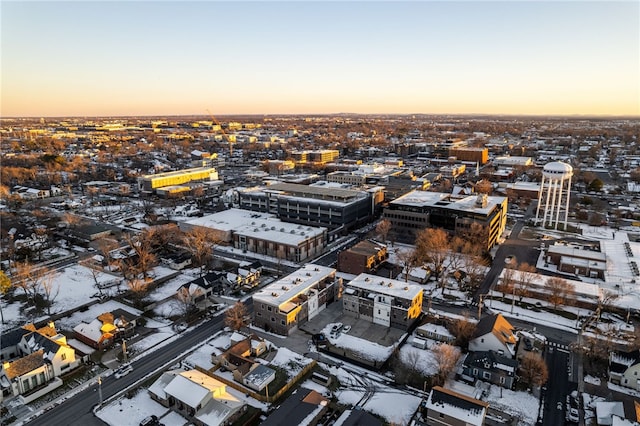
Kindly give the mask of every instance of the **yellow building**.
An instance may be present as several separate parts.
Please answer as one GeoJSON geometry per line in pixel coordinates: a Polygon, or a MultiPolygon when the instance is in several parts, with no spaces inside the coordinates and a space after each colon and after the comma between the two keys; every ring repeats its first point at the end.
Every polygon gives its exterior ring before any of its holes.
{"type": "Polygon", "coordinates": [[[218,180],[218,173],[216,169],[212,167],[199,167],[188,169],[168,172],[143,176],[138,179],[139,190],[147,192],[151,192],[156,189],[168,186],[176,186],[195,181],[209,181],[218,180]]]}

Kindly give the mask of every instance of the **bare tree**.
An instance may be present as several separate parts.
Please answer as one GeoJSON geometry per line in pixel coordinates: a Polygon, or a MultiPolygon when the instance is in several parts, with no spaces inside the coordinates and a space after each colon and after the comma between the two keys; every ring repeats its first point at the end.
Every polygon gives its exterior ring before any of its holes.
{"type": "Polygon", "coordinates": [[[135,267],[132,268],[143,275],[143,279],[147,280],[149,271],[155,265],[157,258],[153,250],[152,244],[153,242],[152,234],[143,232],[137,237],[130,235],[125,236],[124,239],[127,243],[135,252],[135,256],[126,259],[133,264],[129,265],[135,267]]]}
{"type": "Polygon", "coordinates": [[[548,381],[548,369],[546,363],[539,353],[533,352],[527,352],[521,359],[519,368],[521,380],[528,385],[537,387],[542,385],[548,381]]]}
{"type": "Polygon", "coordinates": [[[454,320],[449,324],[449,331],[456,337],[455,344],[465,350],[468,348],[469,341],[473,335],[476,327],[476,323],[470,320],[470,315],[468,311],[464,311],[461,317],[454,320]]]}
{"type": "Polygon", "coordinates": [[[477,193],[484,194],[489,194],[491,193],[493,188],[491,182],[485,179],[482,179],[475,184],[475,190],[477,193]]]}
{"type": "Polygon", "coordinates": [[[35,307],[36,302],[36,298],[40,291],[41,271],[33,264],[29,262],[16,262],[14,273],[15,278],[14,283],[14,287],[21,289],[29,300],[30,299],[35,307]]]}
{"type": "MultiPolygon", "coordinates": [[[[11,287],[11,281],[7,276],[4,271],[0,271],[0,298],[1,298],[10,291],[11,287]]],[[[6,323],[5,322],[1,303],[0,304],[0,319],[2,324],[6,323]]]]}
{"type": "Polygon", "coordinates": [[[554,310],[557,310],[558,306],[566,303],[568,298],[575,293],[574,285],[570,283],[563,279],[556,277],[552,277],[546,280],[545,286],[549,293],[548,301],[552,303],[554,310]]]}
{"type": "Polygon", "coordinates": [[[503,270],[498,286],[499,291],[503,292],[503,297],[506,297],[506,294],[512,294],[514,291],[516,279],[516,271],[512,265],[507,265],[503,270]]]}
{"type": "Polygon", "coordinates": [[[398,247],[396,250],[396,256],[400,263],[405,276],[405,282],[407,282],[411,271],[418,263],[417,259],[417,255],[415,249],[406,249],[398,247]]]}
{"type": "Polygon", "coordinates": [[[381,237],[381,241],[385,242],[387,241],[387,237],[391,229],[392,225],[391,221],[387,219],[383,219],[377,224],[376,229],[377,234],[381,237]]]}
{"type": "Polygon", "coordinates": [[[42,294],[47,310],[47,314],[51,316],[51,308],[60,290],[60,286],[54,282],[56,274],[50,271],[42,277],[41,284],[42,290],[42,294]]]}
{"type": "Polygon", "coordinates": [[[526,262],[522,262],[518,268],[518,278],[516,282],[515,294],[518,298],[519,303],[522,303],[523,298],[529,296],[529,289],[535,279],[535,275],[536,269],[534,265],[530,265],[526,262]]]}
{"type": "Polygon", "coordinates": [[[224,321],[225,325],[236,331],[239,330],[246,325],[248,312],[246,306],[241,301],[237,301],[234,305],[226,310],[225,315],[224,321]]]}
{"type": "Polygon", "coordinates": [[[438,367],[438,371],[436,375],[436,381],[438,385],[444,385],[447,379],[454,370],[461,355],[460,350],[456,347],[443,342],[432,349],[438,367]]]}
{"type": "Polygon", "coordinates": [[[416,256],[420,263],[427,263],[436,274],[440,281],[440,286],[444,289],[446,275],[445,264],[450,248],[450,242],[447,232],[439,228],[426,228],[417,233],[416,242],[416,256]]]}
{"type": "Polygon", "coordinates": [[[195,227],[191,230],[183,234],[183,244],[191,254],[195,261],[196,265],[200,267],[200,276],[202,276],[206,266],[207,268],[211,260],[216,242],[215,238],[212,235],[212,233],[200,227],[195,227]]]}

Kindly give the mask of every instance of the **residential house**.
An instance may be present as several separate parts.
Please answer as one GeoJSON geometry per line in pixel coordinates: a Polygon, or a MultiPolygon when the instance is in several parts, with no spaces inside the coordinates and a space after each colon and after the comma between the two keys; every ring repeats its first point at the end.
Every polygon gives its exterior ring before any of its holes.
{"type": "Polygon", "coordinates": [[[212,363],[219,365],[224,369],[231,370],[234,380],[246,386],[259,392],[275,379],[276,371],[257,362],[252,358],[259,356],[267,350],[266,342],[261,338],[254,334],[248,336],[235,332],[230,338],[230,346],[223,353],[212,353],[212,363]]]}
{"type": "Polygon", "coordinates": [[[210,297],[215,293],[220,293],[223,289],[223,280],[224,276],[222,273],[214,272],[210,272],[203,276],[195,279],[188,283],[186,283],[179,287],[177,291],[176,296],[179,300],[187,304],[195,305],[210,297]]]}
{"type": "Polygon", "coordinates": [[[424,338],[435,340],[441,342],[447,343],[451,343],[455,340],[455,336],[452,335],[447,328],[441,325],[436,324],[432,323],[426,323],[416,328],[415,332],[417,336],[424,338]]]}
{"type": "Polygon", "coordinates": [[[67,373],[78,366],[81,361],[76,359],[75,350],[68,345],[65,336],[58,333],[53,323],[49,323],[48,325],[36,330],[32,324],[27,325],[32,332],[24,335],[18,344],[19,351],[24,355],[28,355],[43,349],[43,355],[46,360],[51,363],[55,377],[61,376],[62,374],[67,373]]]}
{"type": "Polygon", "coordinates": [[[611,352],[609,359],[609,378],[612,383],[637,390],[640,390],[640,350],[637,349],[629,352],[611,352]]]}
{"type": "Polygon", "coordinates": [[[500,314],[497,314],[489,316],[485,316],[476,324],[476,328],[469,343],[469,351],[479,352],[486,351],[493,351],[500,355],[512,358],[515,356],[517,339],[514,333],[514,327],[500,314]]]}
{"type": "Polygon", "coordinates": [[[32,330],[24,327],[19,327],[21,328],[14,329],[2,334],[0,342],[2,343],[0,346],[0,360],[11,360],[21,355],[18,349],[18,345],[22,339],[23,336],[32,332],[32,330]]]}
{"type": "Polygon", "coordinates": [[[74,337],[80,341],[96,349],[101,350],[111,347],[116,341],[134,334],[135,323],[136,317],[132,314],[121,309],[117,309],[112,312],[105,312],[89,323],[82,322],[74,327],[74,337]]]}
{"type": "Polygon", "coordinates": [[[502,356],[492,351],[484,351],[480,352],[469,352],[463,362],[463,378],[485,381],[509,389],[513,388],[516,380],[516,373],[518,366],[518,362],[514,359],[502,356]]]}
{"type": "Polygon", "coordinates": [[[283,426],[307,424],[312,425],[316,423],[328,409],[329,400],[316,391],[301,387],[293,392],[286,400],[261,423],[262,426],[283,426]]]}
{"type": "Polygon", "coordinates": [[[596,421],[597,426],[606,426],[613,425],[615,418],[621,419],[625,419],[624,406],[622,402],[618,401],[600,401],[595,403],[596,421]]]}
{"type": "Polygon", "coordinates": [[[484,424],[485,418],[489,404],[485,402],[475,399],[452,390],[443,388],[435,385],[432,389],[426,401],[423,402],[423,418],[426,418],[426,425],[431,426],[480,426],[484,424]]]}
{"type": "Polygon", "coordinates": [[[237,273],[227,273],[226,279],[233,288],[241,288],[246,291],[249,291],[260,284],[260,279],[262,272],[262,265],[258,260],[253,262],[241,262],[237,269],[237,273]]]}
{"type": "Polygon", "coordinates": [[[186,371],[179,369],[166,372],[149,387],[148,391],[152,399],[187,418],[189,422],[199,426],[214,426],[232,424],[243,412],[242,408],[244,404],[234,396],[228,393],[225,384],[208,375],[197,370],[190,370],[186,371]]]}
{"type": "Polygon", "coordinates": [[[0,401],[9,396],[14,396],[26,394],[33,390],[45,385],[55,378],[52,364],[44,357],[44,350],[41,349],[31,354],[18,359],[12,362],[4,362],[2,370],[0,374],[0,383],[2,390],[0,401]]]}

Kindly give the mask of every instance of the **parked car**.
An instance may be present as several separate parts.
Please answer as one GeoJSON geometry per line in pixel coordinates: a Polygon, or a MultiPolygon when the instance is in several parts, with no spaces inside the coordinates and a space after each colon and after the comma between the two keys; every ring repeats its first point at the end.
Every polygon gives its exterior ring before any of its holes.
{"type": "Polygon", "coordinates": [[[156,415],[152,415],[145,418],[141,421],[139,425],[142,426],[155,426],[159,424],[159,421],[157,416],[156,415]]]}
{"type": "Polygon", "coordinates": [[[129,364],[123,364],[116,370],[115,374],[115,378],[118,379],[125,376],[131,372],[133,371],[133,367],[129,364]]]}
{"type": "Polygon", "coordinates": [[[347,325],[343,326],[341,331],[344,333],[347,333],[351,330],[351,326],[350,325],[347,325]]]}

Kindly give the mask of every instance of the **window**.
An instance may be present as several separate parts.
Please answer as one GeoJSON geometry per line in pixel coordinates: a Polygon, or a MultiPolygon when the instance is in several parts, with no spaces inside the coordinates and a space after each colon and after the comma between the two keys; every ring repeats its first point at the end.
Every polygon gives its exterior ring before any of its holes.
{"type": "Polygon", "coordinates": [[[61,355],[61,360],[64,360],[62,361],[66,360],[66,354],[64,353],[62,354],[61,355]]]}
{"type": "Polygon", "coordinates": [[[267,309],[270,313],[272,311],[272,307],[270,306],[268,306],[267,309]]]}
{"type": "Polygon", "coordinates": [[[502,375],[499,379],[499,383],[502,384],[506,383],[505,382],[505,377],[503,376],[502,375]]]}
{"type": "Polygon", "coordinates": [[[488,379],[487,380],[491,378],[491,373],[486,371],[482,373],[484,374],[482,375],[484,379],[488,379]]]}
{"type": "Polygon", "coordinates": [[[439,413],[439,417],[442,418],[446,417],[445,416],[445,414],[443,413],[439,413]]]}
{"type": "Polygon", "coordinates": [[[484,338],[481,338],[481,343],[484,343],[484,338]]]}
{"type": "Polygon", "coordinates": [[[271,321],[274,322],[275,322],[276,318],[275,320],[275,317],[271,317],[271,321]]]}
{"type": "Polygon", "coordinates": [[[281,320],[281,325],[285,325],[285,320],[281,320]]]}
{"type": "Polygon", "coordinates": [[[473,376],[477,376],[478,374],[478,369],[476,368],[475,367],[472,371],[473,376]]]}

